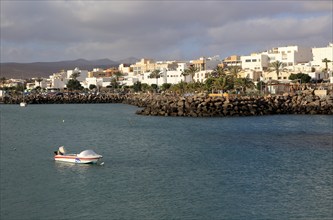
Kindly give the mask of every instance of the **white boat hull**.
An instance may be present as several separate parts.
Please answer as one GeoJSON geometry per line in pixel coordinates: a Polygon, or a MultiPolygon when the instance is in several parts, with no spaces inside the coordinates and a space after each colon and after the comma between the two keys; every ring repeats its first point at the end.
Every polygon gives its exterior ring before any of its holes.
{"type": "Polygon", "coordinates": [[[27,105],[27,103],[25,102],[21,102],[20,105],[22,107],[26,107],[27,105]]]}
{"type": "Polygon", "coordinates": [[[96,156],[92,157],[81,157],[76,154],[69,154],[67,155],[55,155],[54,157],[55,161],[59,161],[72,163],[83,164],[94,164],[98,162],[102,157],[101,155],[96,156]]]}

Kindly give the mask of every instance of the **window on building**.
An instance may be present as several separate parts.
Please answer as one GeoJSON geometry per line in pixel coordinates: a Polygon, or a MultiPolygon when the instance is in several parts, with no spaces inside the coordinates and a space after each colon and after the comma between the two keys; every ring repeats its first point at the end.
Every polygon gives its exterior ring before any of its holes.
{"type": "Polygon", "coordinates": [[[252,62],[256,62],[257,60],[256,59],[252,59],[252,62]]]}
{"type": "Polygon", "coordinates": [[[251,60],[250,59],[246,59],[245,62],[251,62],[251,60]]]}

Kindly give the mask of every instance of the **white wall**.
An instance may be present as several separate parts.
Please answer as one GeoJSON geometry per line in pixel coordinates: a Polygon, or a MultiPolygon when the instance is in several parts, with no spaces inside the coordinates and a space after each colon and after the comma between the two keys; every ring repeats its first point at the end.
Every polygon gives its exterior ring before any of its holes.
{"type": "MultiPolygon", "coordinates": [[[[325,68],[326,68],[325,63],[321,61],[326,58],[331,61],[333,61],[333,43],[330,43],[327,47],[317,48],[312,48],[313,57],[313,61],[311,63],[312,66],[316,68],[316,70],[320,70],[320,71],[325,68]]],[[[328,63],[328,68],[329,70],[333,70],[333,62],[329,62],[331,63],[328,63]]]]}
{"type": "Polygon", "coordinates": [[[67,78],[71,78],[71,75],[74,73],[78,73],[80,74],[78,78],[77,76],[77,80],[81,82],[85,81],[85,80],[88,76],[88,70],[81,70],[78,68],[73,69],[75,70],[67,70],[67,78]]]}
{"type": "Polygon", "coordinates": [[[246,56],[241,56],[242,69],[245,70],[250,70],[261,71],[264,69],[268,68],[269,64],[269,60],[268,55],[264,54],[252,54],[254,55],[246,56]]]}

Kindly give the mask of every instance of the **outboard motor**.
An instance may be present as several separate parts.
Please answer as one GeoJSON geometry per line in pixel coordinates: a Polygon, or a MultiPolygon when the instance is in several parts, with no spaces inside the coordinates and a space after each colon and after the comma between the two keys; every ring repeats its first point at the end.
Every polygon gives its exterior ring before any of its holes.
{"type": "Polygon", "coordinates": [[[57,152],[57,155],[64,155],[66,152],[65,148],[63,147],[65,146],[61,146],[61,148],[60,146],[57,152]]]}

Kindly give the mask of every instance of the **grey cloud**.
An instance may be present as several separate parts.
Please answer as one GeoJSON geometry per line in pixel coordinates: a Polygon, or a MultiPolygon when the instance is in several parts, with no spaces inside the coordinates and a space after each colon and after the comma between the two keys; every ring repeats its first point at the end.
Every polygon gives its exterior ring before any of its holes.
{"type": "Polygon", "coordinates": [[[28,61],[74,59],[81,57],[86,58],[96,58],[107,57],[113,59],[119,59],[131,56],[144,56],[158,59],[193,58],[204,55],[244,53],[253,48],[265,47],[275,42],[298,42],[303,43],[311,39],[311,43],[326,44],[332,37],[332,32],[329,26],[332,26],[332,2],[305,1],[297,1],[164,1],[159,2],[149,1],[31,1],[17,2],[1,1],[1,52],[2,60],[23,60],[28,61]]]}

